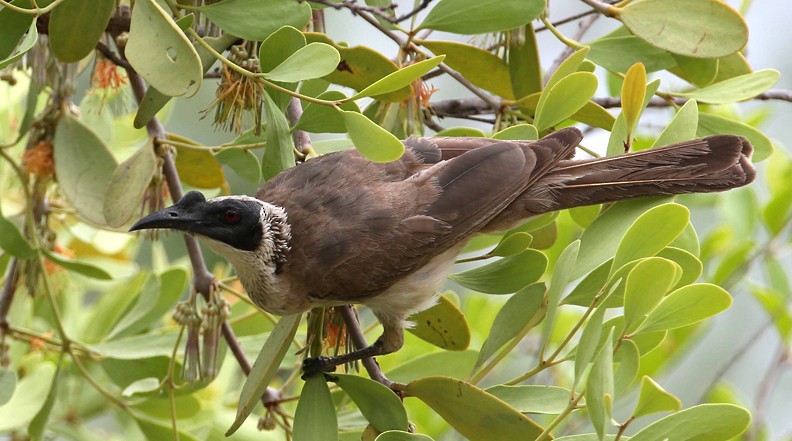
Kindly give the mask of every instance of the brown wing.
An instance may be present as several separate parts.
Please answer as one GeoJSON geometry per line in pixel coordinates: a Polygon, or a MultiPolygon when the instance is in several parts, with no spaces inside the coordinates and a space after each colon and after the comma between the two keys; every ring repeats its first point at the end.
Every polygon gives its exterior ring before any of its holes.
{"type": "Polygon", "coordinates": [[[502,210],[555,163],[569,156],[581,137],[577,130],[566,130],[526,147],[507,142],[499,142],[469,151],[452,160],[439,162],[438,150],[429,143],[409,149],[400,161],[384,164],[371,163],[352,151],[340,152],[309,161],[291,171],[281,174],[261,188],[257,198],[285,207],[292,230],[291,250],[282,271],[293,283],[302,285],[315,297],[340,300],[348,300],[376,295],[438,255],[471,236],[502,210]],[[299,267],[290,263],[295,261],[308,263],[299,267]]]}

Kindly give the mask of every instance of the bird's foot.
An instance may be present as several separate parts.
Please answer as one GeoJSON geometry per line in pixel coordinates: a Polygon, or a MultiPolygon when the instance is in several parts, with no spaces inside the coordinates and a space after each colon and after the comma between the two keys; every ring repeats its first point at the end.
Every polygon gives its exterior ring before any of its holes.
{"type": "Polygon", "coordinates": [[[302,374],[301,378],[304,379],[322,373],[335,371],[338,364],[333,357],[321,356],[317,357],[306,358],[302,364],[302,374]]]}

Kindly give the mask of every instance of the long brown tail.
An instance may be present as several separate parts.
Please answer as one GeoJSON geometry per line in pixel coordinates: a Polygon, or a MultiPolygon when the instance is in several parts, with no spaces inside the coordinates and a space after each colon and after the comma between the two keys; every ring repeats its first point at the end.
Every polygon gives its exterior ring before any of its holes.
{"type": "Polygon", "coordinates": [[[755,177],[755,171],[750,161],[753,148],[746,138],[733,135],[716,135],[664,147],[597,159],[560,161],[555,167],[521,195],[488,226],[487,230],[500,230],[521,218],[557,210],[642,197],[723,191],[749,184],[755,177]]]}

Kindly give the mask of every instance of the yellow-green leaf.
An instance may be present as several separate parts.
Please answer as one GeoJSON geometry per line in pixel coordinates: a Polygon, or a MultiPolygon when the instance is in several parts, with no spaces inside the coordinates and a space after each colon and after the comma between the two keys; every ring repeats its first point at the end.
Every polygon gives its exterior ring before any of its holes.
{"type": "Polygon", "coordinates": [[[576,72],[565,77],[553,86],[545,89],[537,105],[536,117],[534,123],[540,132],[545,130],[571,117],[583,107],[595,94],[598,84],[596,76],[588,72],[576,72]]]}
{"type": "Polygon", "coordinates": [[[642,333],[674,329],[690,325],[706,319],[723,311],[731,305],[732,301],[731,296],[722,288],[716,285],[708,284],[693,284],[677,289],[666,297],[649,315],[646,320],[637,331],[642,333]]]}
{"type": "Polygon", "coordinates": [[[363,156],[375,162],[386,162],[393,161],[401,157],[404,152],[404,145],[393,135],[360,113],[352,111],[342,111],[343,120],[347,128],[349,137],[363,156]]]}
{"type": "Polygon", "coordinates": [[[632,416],[636,418],[654,413],[663,412],[675,412],[680,410],[682,406],[681,401],[675,396],[663,388],[648,376],[643,376],[638,403],[633,411],[632,416]]]}
{"type": "Polygon", "coordinates": [[[502,130],[492,135],[492,139],[507,140],[538,140],[538,132],[535,126],[528,124],[518,124],[502,130]]]}
{"type": "Polygon", "coordinates": [[[687,226],[690,215],[688,208],[678,204],[668,203],[650,209],[637,218],[635,222],[629,227],[617,249],[611,271],[611,275],[627,263],[640,258],[653,256],[672,242],[687,226]]]}
{"type": "Polygon", "coordinates": [[[770,157],[774,149],[773,144],[767,136],[755,128],[744,123],[730,119],[717,115],[706,113],[699,113],[699,119],[698,136],[705,136],[717,134],[732,134],[744,136],[749,139],[754,148],[752,159],[755,163],[770,157]]]}
{"type": "Polygon", "coordinates": [[[283,26],[291,26],[298,29],[304,28],[311,19],[311,8],[309,3],[290,0],[268,0],[264,3],[259,0],[223,0],[225,1],[208,4],[198,8],[202,12],[214,23],[227,32],[247,40],[261,41],[283,26]]]}
{"type": "Polygon", "coordinates": [[[396,91],[411,84],[411,83],[439,65],[445,57],[443,54],[402,68],[378,80],[353,96],[352,99],[358,99],[362,97],[384,95],[396,91]]]}
{"type": "Polygon", "coordinates": [[[643,429],[630,438],[630,441],[662,441],[666,440],[683,441],[720,441],[734,439],[746,430],[751,420],[751,415],[746,409],[732,404],[703,404],[680,411],[656,421],[643,429]]]}
{"type": "Polygon", "coordinates": [[[326,374],[327,378],[337,384],[355,403],[362,414],[377,431],[382,432],[390,430],[399,430],[404,431],[408,430],[409,423],[406,412],[401,400],[392,390],[378,382],[357,375],[343,374],[326,374]]]}
{"type": "Polygon", "coordinates": [[[636,63],[626,72],[622,87],[622,91],[621,95],[622,101],[622,111],[629,134],[633,132],[644,107],[643,104],[646,91],[646,69],[642,63],[636,63]]]}
{"type": "Polygon", "coordinates": [[[486,265],[449,276],[452,280],[467,288],[480,292],[492,294],[508,294],[513,293],[538,280],[545,271],[547,264],[547,257],[541,252],[530,249],[517,255],[503,258],[486,265]]]}
{"type": "Polygon", "coordinates": [[[430,29],[460,34],[479,34],[509,30],[528,23],[539,16],[545,10],[546,4],[545,0],[501,0],[495,5],[477,0],[440,0],[431,10],[419,28],[430,29]]]}
{"type": "Polygon", "coordinates": [[[413,315],[408,319],[416,325],[407,331],[428,342],[446,350],[465,350],[469,345],[471,336],[469,327],[462,311],[445,296],[440,296],[437,304],[430,308],[413,315]]]}
{"type": "Polygon", "coordinates": [[[92,278],[99,280],[111,280],[112,276],[105,270],[95,265],[73,260],[52,252],[45,248],[41,248],[48,259],[58,265],[63,267],[68,270],[92,278]]]}
{"type": "Polygon", "coordinates": [[[181,180],[193,187],[206,189],[211,188],[218,188],[224,185],[226,181],[220,164],[215,157],[209,150],[185,147],[180,145],[176,147],[177,152],[175,160],[175,164],[181,180]]]}
{"type": "Polygon", "coordinates": [[[699,116],[697,104],[696,100],[689,100],[678,110],[671,121],[661,133],[651,147],[659,147],[693,139],[696,137],[696,133],[699,121],[699,116]]]}
{"type": "Polygon", "coordinates": [[[509,68],[505,61],[493,53],[474,46],[452,41],[429,41],[419,40],[418,43],[427,48],[437,55],[446,55],[444,63],[458,72],[473,84],[481,88],[506,99],[514,99],[509,68]]]}
{"type": "Polygon", "coordinates": [[[701,102],[713,104],[724,104],[742,101],[752,98],[771,88],[780,79],[780,73],[774,69],[765,69],[748,74],[735,77],[695,90],[688,92],[682,92],[672,93],[671,95],[688,98],[695,99],[701,102]]]}

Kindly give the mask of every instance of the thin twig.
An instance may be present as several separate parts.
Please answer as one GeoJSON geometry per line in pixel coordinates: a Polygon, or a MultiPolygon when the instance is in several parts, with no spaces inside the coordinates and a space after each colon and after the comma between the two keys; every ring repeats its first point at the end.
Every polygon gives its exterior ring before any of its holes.
{"type": "MultiPolygon", "coordinates": [[[[552,75],[565,60],[575,52],[570,46],[565,46],[564,50],[562,51],[548,70],[545,76],[545,85],[552,75]]],[[[597,14],[589,16],[585,19],[580,21],[578,30],[573,38],[577,41],[581,40],[585,34],[601,15],[597,14]]]]}
{"type": "MultiPolygon", "coordinates": [[[[314,152],[310,135],[306,132],[302,130],[293,130],[293,139],[296,150],[304,156],[306,156],[314,152]]],[[[286,111],[286,117],[290,125],[293,126],[299,121],[303,113],[301,101],[297,97],[292,97],[286,111]]]]}
{"type": "MultiPolygon", "coordinates": [[[[344,320],[350,337],[355,348],[359,350],[368,346],[368,344],[362,330],[356,313],[351,305],[344,305],[337,308],[340,312],[344,320]]],[[[389,387],[394,383],[386,378],[379,365],[373,357],[362,358],[361,362],[371,378],[376,381],[389,387]]]]}

